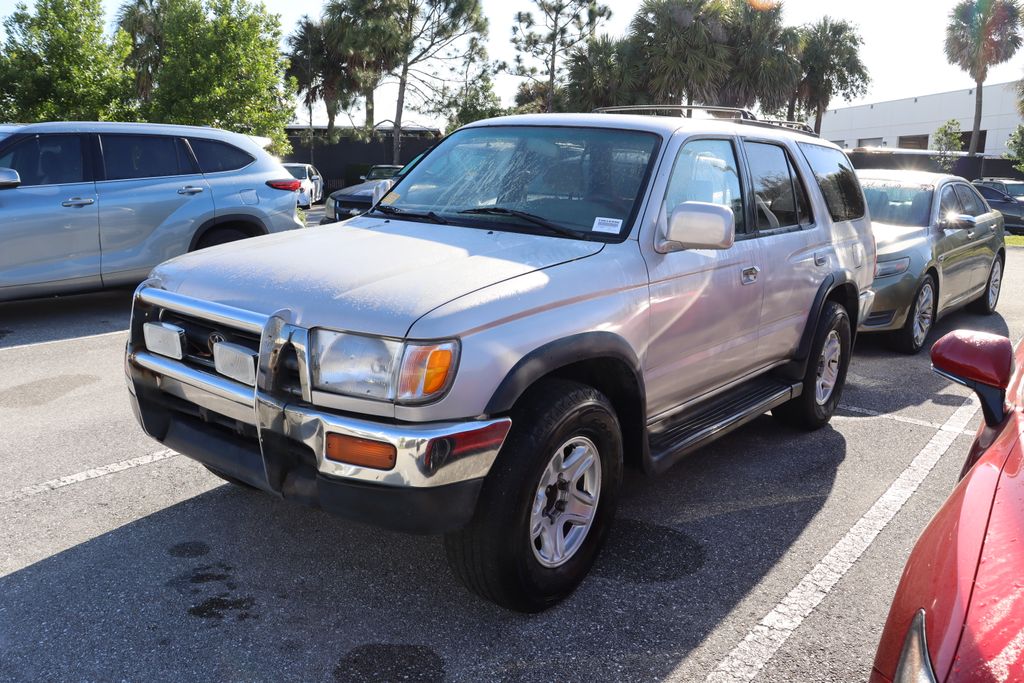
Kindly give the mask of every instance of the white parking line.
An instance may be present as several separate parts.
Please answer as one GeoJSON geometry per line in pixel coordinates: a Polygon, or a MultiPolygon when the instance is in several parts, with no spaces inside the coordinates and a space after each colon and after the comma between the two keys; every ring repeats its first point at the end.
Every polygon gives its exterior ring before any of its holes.
{"type": "Polygon", "coordinates": [[[127,334],[129,330],[124,328],[123,330],[73,337],[16,345],[12,346],[0,347],[0,352],[55,344],[67,342],[78,341],[117,335],[127,334]]]}
{"type": "MultiPolygon", "coordinates": [[[[867,416],[887,419],[914,425],[947,430],[954,429],[946,425],[890,413],[884,413],[872,410],[844,404],[840,404],[839,409],[860,414],[867,416]]],[[[962,429],[958,432],[965,435],[975,436],[976,431],[968,429],[962,429]]]]}
{"type": "Polygon", "coordinates": [[[912,495],[978,411],[979,403],[972,394],[936,432],[931,439],[886,491],[825,556],[765,617],[761,619],[705,679],[706,683],[735,683],[752,681],[792,634],[844,576],[912,495]]]}
{"type": "Polygon", "coordinates": [[[106,465],[63,477],[28,486],[12,491],[0,494],[0,504],[12,502],[71,485],[140,466],[149,464],[176,456],[178,453],[168,448],[151,454],[106,465]]]}

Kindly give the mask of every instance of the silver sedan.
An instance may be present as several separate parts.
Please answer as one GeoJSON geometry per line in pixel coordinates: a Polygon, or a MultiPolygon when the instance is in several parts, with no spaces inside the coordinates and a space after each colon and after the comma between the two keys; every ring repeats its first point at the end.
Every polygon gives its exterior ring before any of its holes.
{"type": "Polygon", "coordinates": [[[963,177],[914,171],[870,169],[858,171],[868,207],[877,244],[878,262],[873,288],[876,296],[871,313],[861,325],[862,332],[889,332],[894,348],[907,353],[915,353],[923,347],[936,319],[967,305],[984,314],[993,313],[997,305],[1005,260],[1004,219],[963,177]]]}

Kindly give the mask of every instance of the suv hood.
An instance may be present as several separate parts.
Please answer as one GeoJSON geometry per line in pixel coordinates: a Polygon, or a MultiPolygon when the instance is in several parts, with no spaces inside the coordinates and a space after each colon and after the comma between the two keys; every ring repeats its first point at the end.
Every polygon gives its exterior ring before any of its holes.
{"type": "Polygon", "coordinates": [[[287,308],[292,322],[305,327],[323,327],[403,338],[416,319],[439,306],[478,289],[531,272],[598,253],[604,244],[546,236],[361,217],[344,223],[275,234],[217,246],[175,258],[157,267],[151,275],[167,290],[268,315],[287,308]]]}

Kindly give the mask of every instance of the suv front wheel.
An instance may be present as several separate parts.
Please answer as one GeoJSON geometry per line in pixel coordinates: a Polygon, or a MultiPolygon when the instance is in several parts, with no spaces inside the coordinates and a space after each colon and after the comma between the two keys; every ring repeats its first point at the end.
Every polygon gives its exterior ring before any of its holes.
{"type": "Polygon", "coordinates": [[[606,537],[614,516],[622,473],[622,440],[618,419],[607,397],[590,386],[566,380],[544,380],[530,390],[514,411],[512,431],[482,489],[476,514],[467,527],[444,538],[449,564],[462,583],[477,594],[507,608],[523,612],[537,612],[550,607],[570,594],[589,572],[606,537]]]}
{"type": "Polygon", "coordinates": [[[828,423],[837,408],[846,377],[851,355],[852,338],[850,318],[845,308],[830,300],[825,306],[819,319],[805,374],[801,395],[772,410],[773,416],[786,424],[811,431],[820,428],[828,423]]]}

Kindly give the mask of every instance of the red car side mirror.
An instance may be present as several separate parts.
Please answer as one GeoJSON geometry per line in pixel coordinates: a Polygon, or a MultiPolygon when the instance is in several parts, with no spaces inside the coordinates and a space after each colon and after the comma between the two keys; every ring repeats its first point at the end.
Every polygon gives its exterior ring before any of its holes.
{"type": "Polygon", "coordinates": [[[932,367],[937,373],[953,381],[972,389],[980,398],[986,423],[991,426],[999,425],[1005,417],[1005,393],[1014,371],[1014,352],[1012,344],[1008,338],[994,334],[965,330],[958,330],[945,335],[934,344],[931,350],[932,367]]]}

